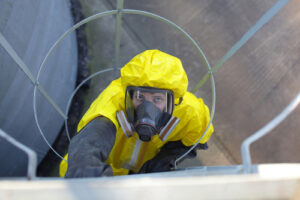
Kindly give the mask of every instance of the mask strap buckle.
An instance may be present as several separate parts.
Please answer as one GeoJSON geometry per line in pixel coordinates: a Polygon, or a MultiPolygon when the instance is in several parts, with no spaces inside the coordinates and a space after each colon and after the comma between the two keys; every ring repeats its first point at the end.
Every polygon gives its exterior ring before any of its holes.
{"type": "Polygon", "coordinates": [[[117,111],[117,116],[118,122],[119,122],[124,133],[127,138],[131,137],[133,135],[133,131],[131,126],[129,122],[128,122],[123,110],[122,110],[118,112],[117,111]]]}
{"type": "Polygon", "coordinates": [[[163,141],[165,141],[171,133],[175,128],[179,122],[180,120],[180,119],[173,116],[172,116],[170,120],[168,122],[161,130],[159,134],[159,138],[163,141]]]}

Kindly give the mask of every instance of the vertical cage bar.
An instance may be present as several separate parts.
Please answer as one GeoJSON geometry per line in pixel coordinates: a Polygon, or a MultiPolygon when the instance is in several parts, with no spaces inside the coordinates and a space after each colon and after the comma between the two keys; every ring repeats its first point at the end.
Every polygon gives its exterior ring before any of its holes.
{"type": "Polygon", "coordinates": [[[120,64],[120,45],[121,35],[122,17],[122,12],[121,12],[123,8],[124,1],[122,0],[117,0],[117,7],[118,13],[116,15],[116,24],[115,41],[115,68],[118,68],[120,64]]]}
{"type": "MultiPolygon", "coordinates": [[[[278,13],[289,1],[290,0],[278,0],[251,28],[245,33],[239,41],[235,43],[227,53],[212,67],[212,72],[214,73],[226,63],[240,48],[246,44],[248,40],[252,38],[257,31],[258,31],[278,13]]],[[[192,90],[193,93],[197,92],[206,82],[208,80],[210,71],[197,83],[197,84],[192,90]]]]}
{"type": "Polygon", "coordinates": [[[18,66],[25,74],[30,80],[34,86],[36,86],[46,99],[55,109],[65,120],[67,118],[64,114],[63,112],[53,100],[47,93],[43,88],[38,82],[29,69],[23,61],[17,54],[15,51],[2,34],[0,32],[0,43],[7,52],[15,62],[18,66]]]}

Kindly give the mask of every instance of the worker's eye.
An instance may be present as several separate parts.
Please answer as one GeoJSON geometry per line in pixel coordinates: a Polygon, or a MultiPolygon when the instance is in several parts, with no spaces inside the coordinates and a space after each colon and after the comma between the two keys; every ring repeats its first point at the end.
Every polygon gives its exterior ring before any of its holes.
{"type": "Polygon", "coordinates": [[[138,93],[136,95],[136,99],[140,101],[143,101],[144,100],[144,96],[142,94],[138,93]]]}
{"type": "Polygon", "coordinates": [[[159,96],[155,96],[154,98],[154,102],[157,103],[159,103],[163,101],[163,98],[159,96]]]}

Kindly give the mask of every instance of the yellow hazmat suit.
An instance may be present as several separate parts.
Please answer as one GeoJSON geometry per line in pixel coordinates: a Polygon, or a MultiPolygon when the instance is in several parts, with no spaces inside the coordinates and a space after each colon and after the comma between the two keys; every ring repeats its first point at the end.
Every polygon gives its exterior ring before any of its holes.
{"type": "MultiPolygon", "coordinates": [[[[134,172],[138,172],[145,162],[153,158],[164,144],[170,141],[180,141],[186,146],[194,145],[202,135],[207,127],[210,120],[209,110],[201,98],[197,98],[191,93],[187,91],[188,83],[188,79],[180,60],[175,57],[157,50],[148,50],[136,56],[127,64],[121,70],[121,77],[110,84],[98,97],[92,104],[81,120],[78,126],[78,132],[87,124],[92,120],[99,116],[104,116],[112,121],[116,128],[116,139],[112,150],[106,162],[112,166],[114,175],[121,175],[128,174],[130,169],[134,172]],[[169,136],[163,142],[156,134],[149,143],[139,140],[138,134],[134,132],[132,137],[127,138],[124,133],[117,119],[116,114],[118,111],[125,110],[125,93],[127,86],[137,86],[152,87],[170,90],[174,92],[175,104],[180,102],[180,98],[182,98],[182,102],[174,107],[173,115],[181,120],[169,136]]],[[[202,144],[206,143],[213,131],[213,126],[211,125],[205,137],[199,142],[202,144]]],[[[61,162],[60,175],[64,177],[67,167],[67,162],[61,162]]]]}

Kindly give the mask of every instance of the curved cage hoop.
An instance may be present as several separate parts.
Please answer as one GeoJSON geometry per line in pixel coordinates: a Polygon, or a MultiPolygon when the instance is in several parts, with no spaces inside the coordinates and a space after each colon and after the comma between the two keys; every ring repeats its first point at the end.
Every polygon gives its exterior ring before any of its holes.
{"type": "MultiPolygon", "coordinates": [[[[121,9],[119,10],[112,10],[98,13],[87,18],[79,22],[73,26],[62,35],[59,38],[50,49],[44,59],[42,63],[38,72],[37,79],[37,83],[34,88],[33,102],[34,114],[35,120],[39,130],[43,138],[49,147],[62,159],[64,158],[56,152],[49,143],[45,137],[40,127],[38,120],[36,109],[36,90],[39,85],[38,83],[40,75],[48,59],[53,52],[56,48],[68,35],[81,26],[87,23],[105,16],[115,15],[122,14],[131,14],[142,15],[148,17],[150,17],[165,23],[174,28],[182,34],[183,34],[185,38],[191,42],[195,48],[198,54],[204,62],[208,70],[209,76],[211,82],[212,94],[212,105],[210,114],[211,118],[205,131],[202,136],[196,144],[190,148],[190,150],[175,161],[175,169],[176,167],[176,163],[184,157],[191,151],[192,151],[199,142],[206,134],[213,120],[215,111],[216,94],[215,83],[211,67],[205,55],[199,46],[191,36],[187,33],[180,27],[173,22],[165,18],[150,12],[138,10],[128,9],[121,9]]],[[[71,102],[76,93],[80,88],[84,84],[82,83],[75,89],[73,93],[69,99],[67,107],[64,114],[63,113],[54,102],[50,104],[52,104],[63,118],[64,118],[68,139],[70,139],[68,128],[68,121],[67,123],[68,118],[68,114],[71,102]]],[[[117,68],[110,68],[105,70],[97,72],[83,81],[85,82],[98,75],[108,71],[114,70],[117,68]]]]}

